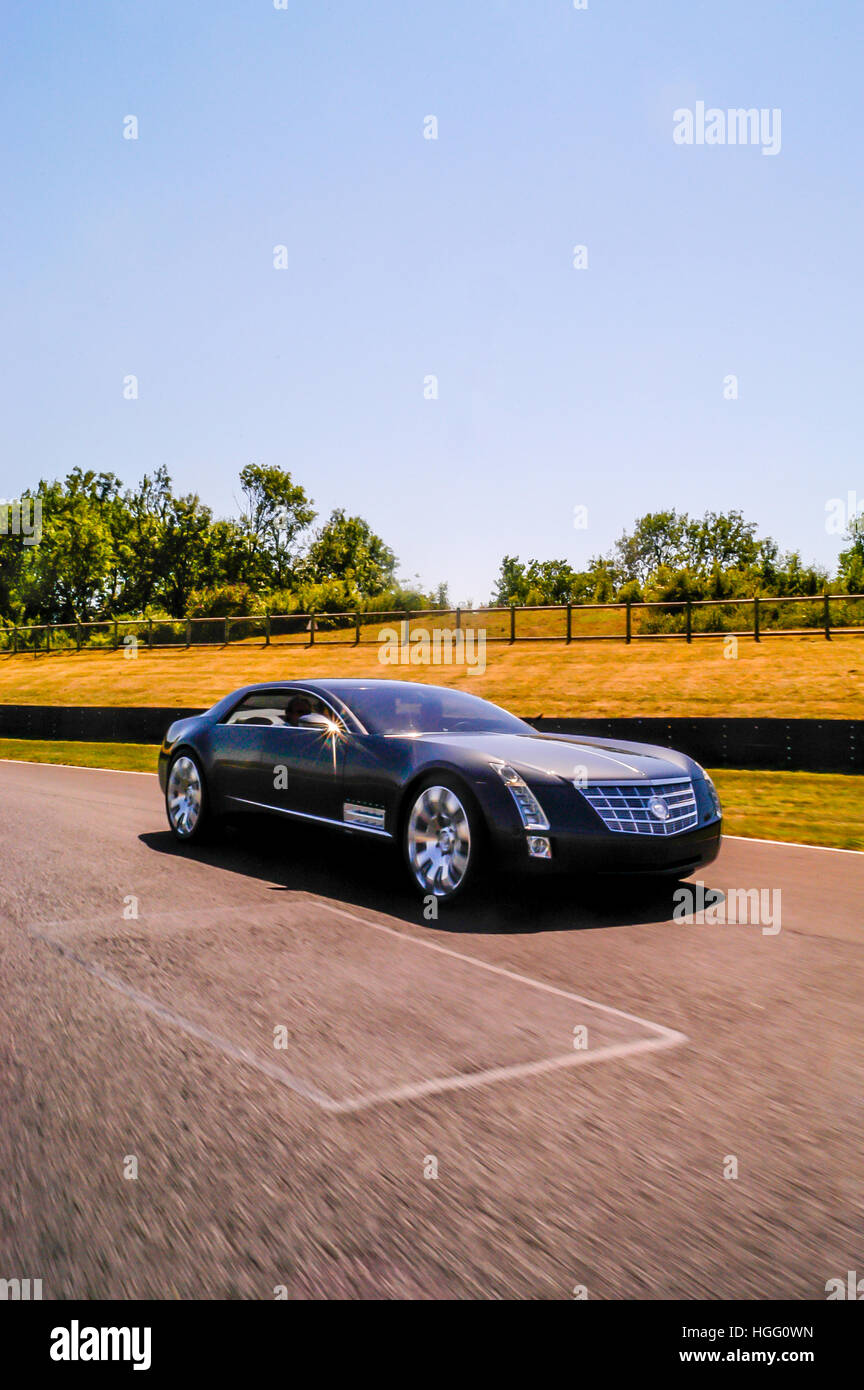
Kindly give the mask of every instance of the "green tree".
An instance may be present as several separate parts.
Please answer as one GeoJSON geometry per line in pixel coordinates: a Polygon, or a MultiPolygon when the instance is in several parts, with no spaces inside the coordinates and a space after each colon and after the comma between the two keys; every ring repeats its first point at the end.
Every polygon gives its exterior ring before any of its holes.
{"type": "Polygon", "coordinates": [[[707,511],[701,519],[692,521],[687,519],[685,529],[685,547],[689,566],[703,576],[715,568],[724,569],[734,568],[745,569],[755,564],[766,545],[776,551],[776,547],[772,541],[760,542],[756,537],[756,523],[745,521],[740,511],[733,510],[727,513],[707,511]]]}
{"type": "Polygon", "coordinates": [[[396,560],[394,553],[360,516],[346,516],[344,509],[335,509],[324,526],[317,533],[309,548],[305,569],[311,579],[321,581],[333,579],[346,581],[360,596],[373,596],[382,592],[393,583],[396,560]]]}
{"type": "Polygon", "coordinates": [[[241,469],[240,480],[245,500],[243,525],[252,542],[252,553],[258,557],[258,574],[246,576],[251,580],[257,578],[269,587],[284,588],[296,576],[300,538],[315,519],[315,510],[303,487],[293,481],[290,473],[277,467],[250,464],[241,469]]]}
{"type": "Polygon", "coordinates": [[[116,582],[117,555],[110,524],[112,512],[110,505],[117,497],[120,482],[111,475],[86,472],[76,469],[62,482],[40,482],[37,494],[42,506],[42,537],[28,558],[24,597],[27,615],[51,622],[69,622],[96,616],[110,598],[116,582]]]}
{"type": "Polygon", "coordinates": [[[839,558],[839,576],[847,593],[864,593],[864,512],[860,512],[851,519],[848,531],[843,540],[848,543],[848,548],[841,552],[839,558]]]}
{"type": "Polygon", "coordinates": [[[505,556],[501,565],[492,600],[493,605],[525,604],[532,605],[558,604],[585,601],[594,596],[595,578],[591,572],[576,572],[566,560],[539,561],[533,558],[525,565],[517,557],[505,556]]]}
{"type": "Polygon", "coordinates": [[[172,497],[169,501],[160,540],[158,560],[159,566],[158,595],[173,616],[182,617],[186,611],[193,590],[206,586],[211,577],[209,570],[209,543],[212,514],[210,508],[203,504],[197,494],[189,494],[183,497],[172,497]]]}
{"type": "Polygon", "coordinates": [[[162,583],[163,546],[168,529],[173,497],[172,481],[164,466],[159,466],[152,477],[145,474],[140,484],[124,494],[125,515],[119,540],[125,567],[125,581],[119,607],[125,612],[144,612],[157,601],[162,583]]]}
{"type": "Polygon", "coordinates": [[[647,514],[637,520],[631,533],[624,532],[615,545],[612,559],[624,582],[634,580],[643,586],[662,565],[674,569],[686,565],[689,555],[688,516],[673,509],[647,514]]]}
{"type": "Polygon", "coordinates": [[[492,606],[507,606],[511,604],[525,604],[530,586],[525,566],[517,557],[506,555],[502,560],[492,597],[492,606]]]}

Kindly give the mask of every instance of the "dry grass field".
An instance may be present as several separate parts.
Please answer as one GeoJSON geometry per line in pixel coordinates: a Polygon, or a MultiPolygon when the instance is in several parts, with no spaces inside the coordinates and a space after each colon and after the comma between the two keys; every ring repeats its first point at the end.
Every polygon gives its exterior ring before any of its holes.
{"type": "Polygon", "coordinates": [[[814,636],[739,640],[736,656],[727,657],[723,640],[609,642],[487,644],[485,672],[476,674],[460,665],[382,666],[375,646],[236,645],[148,651],[141,647],[133,660],[120,651],[92,651],[0,656],[0,703],[172,705],[206,706],[235,687],[258,681],[342,675],[412,679],[460,687],[504,705],[517,714],[598,717],[630,715],[864,718],[864,636],[850,634],[828,641],[814,636]]]}

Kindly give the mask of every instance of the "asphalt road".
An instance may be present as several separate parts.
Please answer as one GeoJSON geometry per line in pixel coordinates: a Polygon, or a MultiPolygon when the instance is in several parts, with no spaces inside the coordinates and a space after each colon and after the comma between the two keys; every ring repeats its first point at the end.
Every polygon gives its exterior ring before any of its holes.
{"type": "Polygon", "coordinates": [[[316,1296],[487,1297],[655,1297],[825,1298],[825,1281],[864,1268],[862,1144],[862,956],[864,952],[864,856],[730,839],[704,877],[710,888],[780,890],[781,925],[673,922],[673,883],[651,892],[570,882],[553,889],[506,884],[428,922],[385,848],[257,821],[206,850],[180,852],[169,838],[156,777],[0,762],[0,1114],[0,1277],[43,1279],[43,1297],[259,1298],[316,1296]]]}

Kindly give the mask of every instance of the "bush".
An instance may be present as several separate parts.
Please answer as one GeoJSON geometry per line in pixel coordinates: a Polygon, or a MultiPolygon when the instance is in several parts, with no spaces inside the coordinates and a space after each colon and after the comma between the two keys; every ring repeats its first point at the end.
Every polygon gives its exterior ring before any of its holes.
{"type": "Polygon", "coordinates": [[[231,616],[249,616],[263,614],[265,606],[263,598],[245,583],[194,590],[190,595],[185,615],[190,618],[223,618],[231,616]]]}

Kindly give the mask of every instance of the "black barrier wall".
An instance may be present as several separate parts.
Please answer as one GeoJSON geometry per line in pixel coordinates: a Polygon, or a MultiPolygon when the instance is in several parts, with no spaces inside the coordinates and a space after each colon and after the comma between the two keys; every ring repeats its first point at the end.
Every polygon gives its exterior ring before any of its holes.
{"type": "Polygon", "coordinates": [[[0,737],[93,742],[113,742],[160,743],[169,725],[177,719],[201,713],[201,708],[147,707],[125,707],[117,706],[97,707],[0,705],[0,737]]]}
{"type": "MultiPolygon", "coordinates": [[[[596,719],[542,718],[527,721],[543,732],[584,734],[677,748],[709,767],[776,770],[805,770],[853,774],[864,772],[864,720],[762,719],[730,718],[645,718],[596,719]]],[[[167,727],[176,720],[202,712],[198,709],[167,707],[83,707],[0,705],[0,737],[102,742],[160,743],[167,727]]]]}
{"type": "Polygon", "coordinates": [[[586,719],[544,718],[529,721],[542,732],[579,733],[677,748],[706,766],[748,769],[821,771],[851,774],[864,772],[864,720],[764,719],[730,718],[645,718],[586,719]]]}

